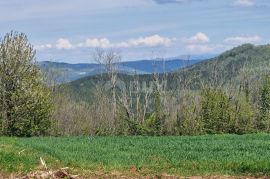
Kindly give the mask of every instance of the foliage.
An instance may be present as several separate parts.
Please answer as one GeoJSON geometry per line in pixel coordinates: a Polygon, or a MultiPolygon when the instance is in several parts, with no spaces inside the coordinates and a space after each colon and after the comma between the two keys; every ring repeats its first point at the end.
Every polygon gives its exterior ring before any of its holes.
{"type": "Polygon", "coordinates": [[[179,85],[175,85],[176,78],[182,78],[184,77],[191,82],[187,85],[192,89],[201,89],[205,86],[216,87],[225,87],[232,84],[236,87],[240,85],[242,79],[240,78],[243,73],[250,79],[252,80],[250,84],[255,85],[256,80],[264,74],[269,74],[269,69],[270,63],[269,59],[270,53],[270,45],[255,46],[251,44],[245,44],[227,51],[216,57],[212,59],[202,61],[202,62],[193,65],[184,69],[180,69],[178,72],[170,74],[171,82],[167,84],[171,88],[181,88],[186,85],[184,85],[184,81],[181,81],[179,85]]]}
{"type": "Polygon", "coordinates": [[[50,122],[49,120],[51,109],[50,93],[43,83],[39,69],[35,66],[35,52],[24,34],[20,34],[12,31],[11,33],[7,34],[0,43],[0,115],[1,115],[0,119],[1,133],[8,136],[26,136],[45,135],[47,130],[50,126],[50,122]]]}
{"type": "Polygon", "coordinates": [[[242,134],[255,132],[257,130],[255,120],[256,115],[256,110],[254,106],[249,102],[251,101],[247,99],[247,97],[246,93],[244,94],[240,94],[234,102],[233,104],[234,106],[235,111],[234,112],[235,118],[233,124],[232,130],[231,132],[238,134],[242,134]]]}
{"type": "MultiPolygon", "coordinates": [[[[218,86],[227,87],[232,84],[238,88],[242,81],[241,76],[245,73],[247,77],[251,80],[250,85],[257,86],[256,81],[265,74],[269,74],[269,69],[270,63],[269,59],[270,55],[270,45],[255,46],[251,44],[245,44],[227,51],[218,56],[214,58],[203,61],[171,73],[168,73],[166,78],[169,92],[170,91],[180,90],[187,86],[188,89],[197,90],[201,90],[205,86],[216,87],[218,86]],[[187,84],[183,84],[187,82],[186,81],[190,82],[187,84]]],[[[71,82],[65,85],[72,89],[72,92],[80,97],[87,96],[89,92],[93,90],[98,82],[101,81],[105,82],[108,81],[108,76],[104,75],[101,79],[99,75],[82,78],[71,82]]],[[[134,79],[132,75],[118,74],[119,79],[127,84],[134,79]]],[[[139,81],[150,82],[154,79],[152,74],[147,75],[138,75],[139,81]]]]}
{"type": "Polygon", "coordinates": [[[113,50],[106,51],[99,49],[93,57],[107,69],[107,73],[85,78],[65,84],[58,85],[61,74],[48,66],[46,73],[46,80],[53,95],[53,101],[51,100],[49,88],[44,84],[41,73],[35,63],[35,52],[24,34],[10,32],[0,42],[0,134],[11,136],[30,136],[50,134],[55,135],[158,135],[188,135],[228,133],[244,134],[259,131],[270,132],[270,79],[269,75],[262,81],[262,76],[269,73],[269,64],[270,45],[258,46],[247,44],[232,49],[215,58],[184,68],[177,72],[166,74],[136,75],[126,75],[118,73],[116,64],[121,60],[121,56],[113,50]],[[105,89],[108,82],[112,85],[111,89],[105,89]],[[119,88],[118,84],[125,85],[125,90],[119,88]],[[167,85],[164,89],[160,86],[160,82],[167,85]],[[52,101],[55,108],[52,114],[52,101]],[[153,83],[155,88],[150,89],[153,83]],[[150,88],[146,88],[148,84],[150,88]]]}
{"type": "Polygon", "coordinates": [[[259,129],[261,129],[265,130],[269,132],[270,130],[270,77],[266,75],[265,80],[261,89],[260,98],[260,111],[261,117],[260,121],[258,125],[259,129]]]}
{"type": "Polygon", "coordinates": [[[232,113],[233,108],[232,106],[229,98],[223,91],[216,89],[207,88],[202,91],[202,95],[201,108],[202,108],[201,117],[204,125],[204,129],[206,133],[229,133],[230,131],[233,118],[232,113]]]}
{"type": "Polygon", "coordinates": [[[183,97],[182,100],[181,104],[178,109],[177,112],[176,120],[177,132],[176,134],[183,135],[198,135],[202,133],[203,125],[200,115],[201,110],[200,108],[199,101],[198,97],[195,97],[191,94],[189,93],[183,97]]]}
{"type": "Polygon", "coordinates": [[[79,132],[80,135],[84,134],[99,135],[197,135],[205,133],[210,134],[227,133],[246,134],[260,131],[269,132],[270,125],[268,103],[268,88],[266,83],[262,83],[262,76],[269,73],[268,67],[270,64],[268,58],[270,55],[270,50],[269,45],[261,46],[256,46],[249,44],[245,44],[228,51],[215,58],[207,60],[180,70],[180,71],[167,74],[131,75],[117,74],[117,79],[127,85],[127,91],[124,95],[120,90],[115,90],[115,94],[104,90],[97,94],[96,91],[97,86],[103,86],[106,82],[110,81],[110,76],[106,74],[83,78],[67,84],[61,85],[70,89],[69,96],[73,96],[80,111],[78,115],[89,112],[83,110],[91,111],[91,117],[80,116],[76,121],[86,120],[77,128],[87,129],[89,132],[79,132]],[[145,84],[149,86],[153,83],[155,84],[165,79],[167,85],[165,89],[160,91],[156,85],[154,90],[133,92],[128,90],[128,85],[135,82],[142,86],[145,84]],[[79,107],[81,102],[88,104],[88,108],[79,107]],[[115,114],[113,118],[111,111],[115,110],[115,114]]]}

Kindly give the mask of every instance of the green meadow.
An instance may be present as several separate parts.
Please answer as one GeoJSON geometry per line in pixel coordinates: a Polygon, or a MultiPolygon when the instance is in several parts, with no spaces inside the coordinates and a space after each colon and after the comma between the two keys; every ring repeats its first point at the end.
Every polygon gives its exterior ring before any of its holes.
{"type": "Polygon", "coordinates": [[[17,172],[24,173],[35,170],[40,165],[39,160],[41,156],[46,162],[49,168],[69,167],[75,170],[93,173],[101,170],[107,173],[115,171],[121,172],[126,174],[130,172],[131,168],[135,168],[137,173],[141,175],[151,175],[166,174],[183,176],[206,175],[270,175],[270,135],[266,134],[252,134],[248,135],[219,135],[189,136],[147,137],[143,136],[125,137],[58,137],[60,138],[50,137],[16,138],[0,137],[0,167],[1,173],[13,173],[17,172]]]}

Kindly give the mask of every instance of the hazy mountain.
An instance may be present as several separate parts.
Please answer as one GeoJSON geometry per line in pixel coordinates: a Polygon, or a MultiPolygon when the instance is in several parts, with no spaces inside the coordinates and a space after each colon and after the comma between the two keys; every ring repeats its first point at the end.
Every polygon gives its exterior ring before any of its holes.
{"type": "MultiPolygon", "coordinates": [[[[117,64],[119,73],[128,74],[150,74],[155,72],[158,73],[169,72],[174,71],[181,68],[189,66],[201,61],[202,59],[191,60],[175,59],[175,58],[162,60],[160,59],[150,60],[128,61],[117,64]]],[[[77,79],[102,73],[106,72],[104,66],[97,64],[86,64],[88,63],[72,64],[59,62],[44,61],[39,63],[42,70],[47,71],[49,70],[57,72],[59,74],[58,81],[63,81],[67,82],[72,81],[77,79]]]]}

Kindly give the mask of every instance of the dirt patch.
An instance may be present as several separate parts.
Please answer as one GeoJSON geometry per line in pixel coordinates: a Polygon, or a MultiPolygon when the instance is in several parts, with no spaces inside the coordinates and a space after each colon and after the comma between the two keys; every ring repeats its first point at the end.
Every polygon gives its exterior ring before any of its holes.
{"type": "Polygon", "coordinates": [[[3,179],[60,179],[62,178],[67,179],[71,179],[80,178],[76,175],[72,175],[67,172],[64,170],[58,170],[54,171],[50,170],[37,170],[39,171],[34,171],[29,173],[25,175],[20,174],[2,175],[0,173],[0,178],[3,179]]]}
{"type": "Polygon", "coordinates": [[[51,170],[47,171],[43,171],[41,170],[39,171],[30,172],[30,173],[26,175],[20,175],[12,174],[14,175],[5,176],[0,174],[0,178],[3,179],[62,179],[60,178],[69,179],[101,179],[99,178],[109,179],[113,178],[118,179],[269,179],[270,177],[265,177],[267,176],[261,177],[241,176],[196,176],[184,177],[167,175],[147,176],[138,176],[140,175],[132,176],[125,176],[118,172],[114,172],[111,174],[103,174],[92,176],[82,176],[69,174],[67,171],[63,170],[59,170],[53,171],[51,170]]]}

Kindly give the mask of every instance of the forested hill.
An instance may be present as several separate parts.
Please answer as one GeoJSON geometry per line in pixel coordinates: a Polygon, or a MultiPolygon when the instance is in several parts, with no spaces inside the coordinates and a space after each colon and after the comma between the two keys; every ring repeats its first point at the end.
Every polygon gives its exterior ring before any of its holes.
{"type": "MultiPolygon", "coordinates": [[[[270,45],[255,46],[251,44],[246,44],[241,46],[237,47],[223,53],[217,57],[197,63],[186,68],[177,70],[168,74],[166,78],[168,87],[168,90],[172,90],[179,89],[186,87],[189,89],[198,89],[204,86],[224,86],[233,84],[238,85],[244,81],[249,81],[250,84],[253,81],[257,81],[258,77],[261,77],[270,72],[270,45]]],[[[89,94],[89,93],[94,85],[101,81],[104,83],[108,80],[108,76],[104,75],[102,76],[98,75],[96,76],[92,76],[79,79],[68,84],[71,88],[73,92],[82,95],[89,94]]],[[[136,78],[136,80],[147,82],[153,80],[153,75],[149,74],[143,75],[138,75],[135,77],[131,75],[119,74],[118,77],[119,79],[128,83],[136,78]]]]}
{"type": "Polygon", "coordinates": [[[244,80],[250,80],[255,79],[260,76],[270,73],[270,45],[255,46],[251,44],[244,44],[244,45],[237,47],[225,52],[217,57],[207,60],[201,62],[193,65],[184,69],[181,69],[171,74],[171,78],[177,77],[183,84],[185,80],[187,84],[193,88],[198,88],[203,85],[222,86],[230,83],[237,84],[244,80]]]}

